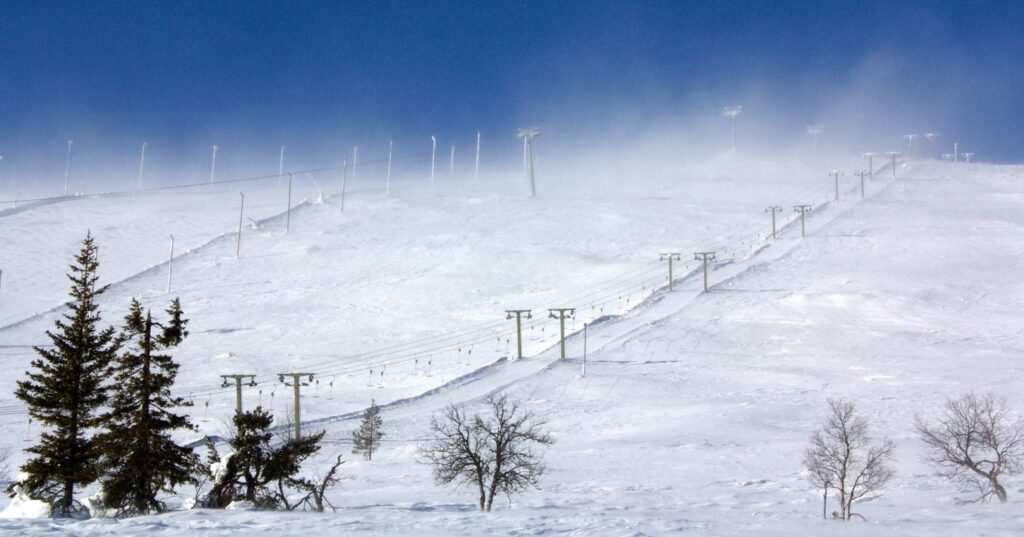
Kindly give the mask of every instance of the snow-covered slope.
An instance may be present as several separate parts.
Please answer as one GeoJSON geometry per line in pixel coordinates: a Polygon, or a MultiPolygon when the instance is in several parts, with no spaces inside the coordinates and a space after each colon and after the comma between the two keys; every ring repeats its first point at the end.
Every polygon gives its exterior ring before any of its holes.
{"type": "MultiPolygon", "coordinates": [[[[299,210],[288,237],[269,227],[243,237],[244,258],[233,261],[231,236],[196,251],[174,265],[185,306],[193,316],[194,337],[181,354],[183,382],[198,387],[219,373],[250,372],[268,376],[286,368],[317,367],[335,382],[329,399],[323,384],[302,399],[308,426],[328,430],[326,454],[348,450],[354,412],[374,397],[385,404],[386,447],[372,463],[352,462],[345,468],[352,477],[334,495],[338,515],[183,512],[128,521],[75,523],[77,531],[138,533],[155,529],[182,533],[203,528],[296,534],[315,531],[421,534],[571,533],[580,534],[669,534],[691,530],[713,535],[1021,533],[1023,480],[1010,481],[1010,505],[955,506],[956,489],[932,476],[910,427],[915,415],[930,415],[944,399],[968,389],[993,390],[1024,411],[1021,368],[1024,242],[1024,168],[922,163],[900,180],[869,183],[869,200],[822,204],[808,222],[806,239],[790,224],[776,241],[761,242],[768,228],[764,205],[822,201],[831,195],[829,180],[794,172],[783,185],[732,170],[683,185],[662,185],[656,197],[533,202],[488,196],[385,200],[358,196],[343,217],[331,201],[299,210]],[[473,511],[472,493],[437,489],[414,456],[430,415],[448,402],[473,404],[495,389],[508,391],[546,418],[558,441],[547,453],[549,471],[541,490],[515,498],[511,507],[485,516],[473,511]],[[874,434],[897,442],[897,476],[886,492],[859,507],[870,522],[845,525],[819,520],[819,494],[804,481],[800,459],[808,434],[822,421],[826,399],[848,397],[871,419],[874,434]],[[507,361],[505,308],[576,306],[582,319],[600,316],[589,330],[587,377],[579,376],[582,341],[577,333],[568,343],[570,359],[558,361],[550,322],[541,338],[538,324],[524,361],[507,361]],[[666,292],[658,252],[726,248],[706,294],[691,262],[674,292],[666,292]],[[412,351],[356,356],[361,351],[437,337],[412,351]],[[387,364],[383,388],[369,387],[368,368],[387,364]],[[454,349],[479,337],[471,357],[454,349]],[[602,282],[631,270],[638,271],[601,288],[602,282]]],[[[160,306],[164,273],[157,269],[113,286],[105,306],[110,313],[135,293],[160,306]]],[[[45,316],[0,330],[0,345],[35,343],[50,320],[45,316]]],[[[234,403],[229,392],[212,394],[206,432],[219,432],[220,419],[234,403]]],[[[8,412],[4,447],[23,448],[24,418],[8,412]]],[[[46,533],[55,522],[5,522],[5,530],[46,533]]],[[[18,372],[28,360],[23,349],[8,347],[3,360],[18,372]]],[[[276,389],[269,383],[246,394],[248,404],[276,389]]],[[[9,394],[15,377],[8,376],[0,390],[9,394]]]]}

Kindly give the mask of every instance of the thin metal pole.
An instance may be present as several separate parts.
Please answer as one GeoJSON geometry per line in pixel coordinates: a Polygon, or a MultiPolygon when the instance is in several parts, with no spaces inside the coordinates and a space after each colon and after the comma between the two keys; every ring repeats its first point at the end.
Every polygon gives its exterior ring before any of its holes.
{"type": "Polygon", "coordinates": [[[242,235],[242,231],[244,208],[244,193],[239,192],[241,199],[239,215],[238,234],[236,244],[236,260],[240,254],[240,244],[242,235]]]}
{"type": "Polygon", "coordinates": [[[860,191],[862,200],[865,199],[865,178],[869,173],[865,170],[858,170],[854,172],[854,175],[858,176],[860,180],[860,191]]]}
{"type": "Polygon", "coordinates": [[[436,150],[436,146],[437,144],[435,136],[431,136],[432,142],[431,172],[430,175],[430,184],[432,190],[435,184],[435,172],[436,150]]]}
{"type": "Polygon", "coordinates": [[[170,246],[170,251],[168,265],[168,270],[166,292],[169,293],[171,289],[172,277],[173,264],[174,252],[174,237],[172,233],[170,236],[171,241],[170,246]]]}
{"type": "Polygon", "coordinates": [[[558,319],[560,323],[560,358],[564,360],[566,356],[565,343],[565,319],[567,314],[571,315],[575,315],[575,309],[571,308],[555,308],[553,309],[549,309],[549,317],[558,319]]]}
{"type": "Polygon", "coordinates": [[[534,154],[532,144],[532,137],[528,137],[527,143],[529,150],[529,170],[531,193],[531,198],[536,196],[535,184],[534,171],[534,154]]]}
{"type": "Polygon", "coordinates": [[[353,149],[353,162],[352,166],[353,172],[353,179],[354,181],[356,177],[358,146],[354,146],[353,149]]]}
{"type": "Polygon", "coordinates": [[[782,210],[782,207],[776,206],[771,206],[766,208],[765,212],[771,212],[772,236],[773,241],[777,238],[776,225],[776,213],[782,210]]]}
{"type": "Polygon", "coordinates": [[[343,173],[341,189],[341,195],[340,212],[344,212],[345,199],[347,188],[347,171],[348,167],[347,162],[347,154],[343,161],[343,173]]]}
{"type": "Polygon", "coordinates": [[[584,323],[583,330],[583,358],[582,373],[582,377],[585,377],[586,373],[587,357],[587,335],[588,323],[584,323]]]}
{"type": "Polygon", "coordinates": [[[704,292],[708,292],[708,260],[716,260],[715,252],[696,252],[694,255],[696,260],[703,260],[704,287],[704,292]]]}
{"type": "Polygon", "coordinates": [[[64,192],[65,197],[68,193],[69,189],[69,177],[70,163],[71,147],[74,141],[69,139],[67,142],[66,167],[65,173],[64,192]]]}
{"type": "Polygon", "coordinates": [[[519,314],[517,314],[516,319],[517,341],[517,358],[521,360],[523,356],[522,349],[522,339],[521,322],[521,318],[519,314]]]}
{"type": "Polygon", "coordinates": [[[143,143],[141,147],[140,164],[139,168],[138,181],[138,189],[141,190],[143,186],[144,161],[146,148],[148,145],[147,143],[143,143]]]}
{"type": "Polygon", "coordinates": [[[300,411],[300,384],[299,380],[296,376],[293,380],[293,389],[294,387],[293,395],[294,405],[295,439],[299,440],[301,436],[300,411]]]}
{"type": "Polygon", "coordinates": [[[839,200],[839,179],[844,173],[838,170],[837,170],[833,170],[828,174],[834,178],[835,182],[835,201],[838,202],[839,200]]]}
{"type": "Polygon", "coordinates": [[[560,332],[561,354],[561,358],[565,359],[566,354],[565,349],[565,318],[564,314],[559,317],[560,323],[560,332]]]}
{"type": "Polygon", "coordinates": [[[216,158],[218,146],[214,145],[212,148],[212,155],[210,177],[209,182],[212,184],[214,181],[215,174],[216,158]]]}
{"type": "Polygon", "coordinates": [[[806,238],[805,227],[805,214],[811,209],[812,205],[795,205],[794,208],[794,212],[799,212],[801,216],[801,236],[806,238]]]}
{"type": "Polygon", "coordinates": [[[533,318],[529,310],[506,310],[507,319],[511,319],[515,314],[517,339],[517,359],[523,359],[522,342],[522,327],[521,323],[522,315],[526,314],[527,318],[533,318]]]}
{"type": "Polygon", "coordinates": [[[292,184],[292,173],[288,173],[288,193],[287,198],[286,221],[286,235],[290,230],[290,210],[291,206],[292,184]]]}
{"type": "Polygon", "coordinates": [[[476,148],[475,162],[474,177],[474,181],[478,181],[479,175],[480,148],[481,142],[481,134],[479,130],[477,131],[476,148]]]}
{"type": "Polygon", "coordinates": [[[523,144],[523,174],[527,173],[528,169],[528,140],[525,136],[523,139],[524,146],[523,144]]]}
{"type": "Polygon", "coordinates": [[[449,173],[449,177],[452,177],[454,174],[454,162],[455,146],[453,145],[451,146],[450,147],[450,158],[449,173]]]}
{"type": "Polygon", "coordinates": [[[283,178],[283,162],[286,145],[281,145],[280,150],[279,163],[278,186],[280,186],[281,179],[283,178]]]}
{"type": "Polygon", "coordinates": [[[668,260],[668,269],[669,291],[673,291],[674,287],[673,264],[673,260],[676,259],[676,260],[681,259],[681,253],[661,253],[660,256],[660,260],[668,260]]]}
{"type": "Polygon", "coordinates": [[[386,194],[390,196],[390,184],[392,168],[392,163],[393,141],[389,139],[389,144],[387,164],[386,187],[386,194]]]}

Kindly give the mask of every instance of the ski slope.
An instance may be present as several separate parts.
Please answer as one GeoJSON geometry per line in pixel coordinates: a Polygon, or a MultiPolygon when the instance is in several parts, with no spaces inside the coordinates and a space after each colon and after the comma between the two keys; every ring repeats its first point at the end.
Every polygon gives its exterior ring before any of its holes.
{"type": "MultiPolygon", "coordinates": [[[[817,171],[728,161],[669,182],[657,178],[617,198],[518,199],[456,190],[439,197],[353,196],[342,215],[335,199],[296,210],[287,236],[271,221],[243,234],[242,258],[233,260],[234,236],[221,236],[175,261],[176,289],[193,321],[193,335],[180,351],[182,385],[195,387],[197,407],[192,411],[203,433],[223,434],[223,419],[234,405],[232,392],[208,388],[220,373],[253,372],[264,382],[244,395],[282,411],[285,392],[269,376],[292,369],[314,370],[335,384],[307,387],[302,401],[305,426],[327,430],[324,464],[337,451],[348,452],[356,413],[372,397],[384,404],[385,446],[373,462],[351,461],[333,499],[340,513],[326,515],[190,511],[124,521],[1,521],[0,529],[36,535],[70,523],[78,533],[211,532],[257,531],[295,535],[311,531],[418,535],[560,533],[591,535],[700,533],[712,535],[877,534],[928,535],[951,533],[1014,535],[1024,529],[1023,479],[1009,481],[1010,505],[955,506],[958,491],[932,476],[910,427],[915,414],[930,415],[944,399],[968,389],[996,391],[1020,411],[1023,286],[1018,279],[1024,254],[1024,168],[917,163],[899,180],[879,175],[862,202],[846,182],[840,203],[831,203],[831,182],[817,171]],[[436,488],[415,456],[431,414],[450,402],[472,404],[498,390],[510,392],[547,419],[558,442],[548,450],[544,485],[486,516],[474,511],[471,493],[436,488]],[[852,398],[871,420],[874,434],[897,442],[897,476],[888,490],[858,507],[870,523],[820,521],[820,497],[802,476],[801,453],[811,431],[821,422],[828,397],[852,398]],[[580,307],[575,327],[589,319],[587,377],[580,377],[581,336],[568,340],[569,360],[558,360],[554,324],[538,309],[523,360],[508,360],[511,322],[503,319],[505,308],[580,307]],[[668,293],[659,251],[721,251],[707,294],[692,262],[676,266],[677,290],[668,293]],[[791,213],[777,241],[766,240],[768,204],[817,203],[803,239],[791,213]],[[384,382],[368,373],[384,366],[384,382]]],[[[110,319],[132,295],[161,308],[166,275],[153,257],[152,268],[114,283],[103,304],[110,319]]],[[[19,345],[38,343],[54,312],[32,311],[38,315],[0,329],[0,351],[11,370],[20,371],[31,357],[19,345]]],[[[6,376],[0,389],[5,448],[22,449],[25,423],[10,397],[15,376],[6,376]]],[[[132,244],[98,234],[103,254],[132,244]]],[[[64,282],[55,282],[39,291],[59,293],[64,282]]]]}

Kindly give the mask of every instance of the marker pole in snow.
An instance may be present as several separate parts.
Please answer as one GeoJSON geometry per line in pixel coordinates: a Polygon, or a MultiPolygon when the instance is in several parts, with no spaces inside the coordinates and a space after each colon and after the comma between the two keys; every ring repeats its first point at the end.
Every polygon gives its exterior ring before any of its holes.
{"type": "Polygon", "coordinates": [[[452,177],[454,174],[454,162],[455,146],[453,145],[451,146],[450,147],[450,158],[449,173],[449,177],[452,177]]]}
{"type": "Polygon", "coordinates": [[[229,380],[234,382],[236,395],[236,413],[241,414],[243,410],[242,403],[242,389],[243,381],[248,380],[247,385],[253,387],[257,385],[255,381],[255,375],[241,374],[229,374],[227,375],[221,375],[222,379],[222,383],[221,387],[225,388],[230,386],[229,380]]]}
{"type": "Polygon", "coordinates": [[[392,163],[393,141],[389,140],[389,144],[387,164],[386,181],[386,195],[390,195],[390,184],[392,167],[392,163]]]}
{"type": "Polygon", "coordinates": [[[782,207],[778,206],[770,206],[765,209],[765,213],[770,212],[771,214],[772,238],[774,241],[776,238],[776,213],[782,211],[782,207]]]}
{"type": "Polygon", "coordinates": [[[288,175],[287,207],[286,212],[286,235],[290,230],[290,210],[291,206],[292,184],[293,177],[291,172],[288,175]]]}
{"type": "Polygon", "coordinates": [[[171,241],[170,246],[170,251],[168,265],[168,270],[166,292],[169,293],[171,289],[172,275],[173,264],[174,250],[174,237],[172,233],[170,236],[171,241]]]}
{"type": "Polygon", "coordinates": [[[481,134],[479,130],[477,131],[476,144],[475,166],[474,171],[474,181],[478,181],[479,175],[480,146],[481,142],[481,134]]]}
{"type": "Polygon", "coordinates": [[[140,161],[138,180],[138,189],[141,190],[142,188],[143,180],[144,164],[145,150],[148,145],[147,143],[143,143],[141,148],[140,161]]]}
{"type": "Polygon", "coordinates": [[[966,163],[970,164],[973,157],[974,157],[975,153],[971,152],[966,152],[962,153],[962,155],[965,159],[966,163]]]}
{"type": "Polygon", "coordinates": [[[674,281],[673,274],[673,260],[681,260],[681,253],[660,253],[660,260],[663,261],[668,260],[668,275],[669,291],[673,290],[674,281]]]}
{"type": "Polygon", "coordinates": [[[834,178],[835,186],[835,201],[838,202],[839,200],[839,178],[844,175],[842,171],[836,170],[832,170],[828,175],[834,178]]]}
{"type": "Polygon", "coordinates": [[[566,315],[575,315],[575,308],[554,308],[549,310],[549,317],[557,319],[560,321],[560,355],[561,359],[565,359],[566,355],[565,346],[565,323],[566,315]]]}
{"type": "Polygon", "coordinates": [[[581,377],[585,377],[586,373],[587,355],[587,333],[588,323],[585,323],[583,327],[583,354],[582,373],[581,377]]]}
{"type": "Polygon", "coordinates": [[[436,148],[437,144],[435,136],[431,136],[432,144],[431,170],[430,177],[430,184],[432,190],[435,184],[435,172],[436,152],[436,148]]]}
{"type": "Polygon", "coordinates": [[[353,166],[352,164],[353,170],[353,180],[355,180],[356,176],[357,157],[358,153],[358,146],[354,146],[353,149],[353,166]]]}
{"type": "Polygon", "coordinates": [[[212,152],[211,167],[209,183],[210,181],[211,185],[214,181],[215,174],[216,158],[218,146],[214,145],[212,147],[212,152]]]}
{"type": "Polygon", "coordinates": [[[236,241],[236,259],[239,258],[240,252],[240,243],[242,234],[242,230],[244,210],[244,193],[239,192],[241,198],[239,219],[237,240],[236,241]]]}
{"type": "Polygon", "coordinates": [[[342,168],[343,173],[342,174],[341,193],[340,212],[344,212],[344,205],[347,188],[347,170],[348,166],[347,161],[347,153],[344,158],[342,168]]]}
{"type": "Polygon", "coordinates": [[[865,178],[868,174],[868,172],[864,170],[858,170],[852,173],[860,178],[860,185],[861,195],[862,201],[865,197],[865,178]]]}
{"type": "Polygon", "coordinates": [[[804,205],[794,205],[794,212],[799,212],[801,216],[801,236],[806,238],[805,229],[805,217],[806,213],[810,211],[813,205],[806,204],[804,205]]]}
{"type": "Polygon", "coordinates": [[[514,314],[516,321],[517,345],[517,359],[523,359],[522,346],[522,329],[521,325],[522,317],[524,314],[528,320],[532,318],[531,310],[505,310],[507,315],[507,319],[512,319],[514,314]]]}
{"type": "Polygon", "coordinates": [[[67,196],[69,189],[69,178],[70,162],[71,148],[75,140],[68,139],[67,142],[66,169],[65,170],[64,195],[67,196]]]}
{"type": "Polygon", "coordinates": [[[695,252],[695,260],[703,261],[703,273],[704,277],[703,281],[704,285],[704,292],[708,292],[708,262],[716,260],[715,252],[695,252]]]}
{"type": "Polygon", "coordinates": [[[278,186],[280,186],[283,175],[283,162],[285,150],[286,145],[282,145],[280,148],[279,163],[278,186]]]}
{"type": "Polygon", "coordinates": [[[299,440],[301,436],[300,407],[300,386],[308,386],[308,383],[313,381],[314,377],[314,373],[278,373],[279,381],[288,386],[292,386],[294,390],[294,418],[295,440],[299,440]],[[286,381],[285,377],[291,377],[291,383],[286,381]],[[303,377],[308,377],[308,382],[302,380],[303,377]]]}

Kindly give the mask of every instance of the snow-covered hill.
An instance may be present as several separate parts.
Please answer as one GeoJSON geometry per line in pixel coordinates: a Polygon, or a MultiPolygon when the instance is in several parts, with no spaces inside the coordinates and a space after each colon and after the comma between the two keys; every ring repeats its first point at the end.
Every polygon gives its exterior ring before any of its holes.
{"type": "MultiPolygon", "coordinates": [[[[283,393],[273,374],[296,369],[317,372],[321,383],[308,389],[302,401],[306,426],[327,429],[326,454],[349,451],[355,413],[372,398],[385,405],[386,446],[371,464],[355,460],[345,467],[351,478],[335,494],[338,515],[184,511],[133,520],[72,523],[79,533],[166,531],[367,532],[383,534],[495,534],[499,533],[658,534],[697,531],[707,534],[1018,534],[1024,527],[1024,479],[1010,481],[1010,505],[955,506],[956,489],[932,476],[910,426],[915,415],[930,415],[945,398],[969,389],[995,391],[1024,412],[1021,368],[1024,241],[1024,168],[917,163],[899,180],[880,173],[863,202],[850,180],[834,204],[829,177],[800,166],[728,161],[666,181],[656,179],[619,197],[583,196],[528,200],[460,189],[438,197],[354,195],[342,215],[335,198],[294,211],[287,236],[276,219],[243,234],[243,256],[235,260],[233,235],[202,243],[227,230],[201,220],[215,209],[194,206],[215,196],[196,194],[184,210],[175,196],[152,198],[132,219],[165,209],[192,229],[194,251],[175,260],[175,292],[192,318],[193,337],[181,348],[182,384],[198,403],[193,412],[204,433],[219,433],[234,403],[232,391],[217,389],[221,373],[256,373],[263,384],[246,392],[246,405],[261,402],[283,412],[283,393]],[[470,493],[436,488],[414,456],[430,415],[449,402],[474,404],[496,389],[510,392],[546,418],[558,442],[546,452],[549,471],[541,487],[488,516],[474,512],[470,493]],[[845,525],[819,520],[819,496],[802,476],[801,455],[809,434],[821,421],[829,397],[853,399],[872,421],[872,432],[897,442],[897,476],[889,488],[859,508],[871,522],[845,525]],[[557,360],[555,322],[546,319],[546,307],[579,307],[573,329],[591,320],[587,376],[580,377],[581,334],[569,338],[569,360],[557,360]],[[514,345],[504,309],[535,308],[523,361],[505,360],[514,345]],[[692,251],[717,250],[710,292],[704,294],[692,251]],[[675,292],[668,292],[659,252],[682,251],[675,292]],[[772,242],[765,205],[783,205],[787,225],[772,242]],[[803,239],[791,205],[817,203],[803,239]]],[[[57,262],[34,249],[42,243],[61,244],[68,259],[84,226],[95,230],[101,246],[101,274],[118,279],[103,303],[108,320],[118,318],[131,295],[156,308],[166,303],[166,245],[149,250],[125,229],[114,200],[81,200],[76,205],[110,204],[89,210],[63,204],[76,229],[56,227],[49,207],[0,218],[5,264],[20,273],[57,262]]],[[[32,280],[34,303],[26,305],[6,283],[0,294],[0,318],[15,322],[0,330],[0,354],[9,373],[0,382],[1,448],[25,448],[26,421],[9,393],[50,322],[65,285],[59,271],[32,280]]],[[[64,523],[3,521],[0,529],[44,533],[64,523]]]]}

